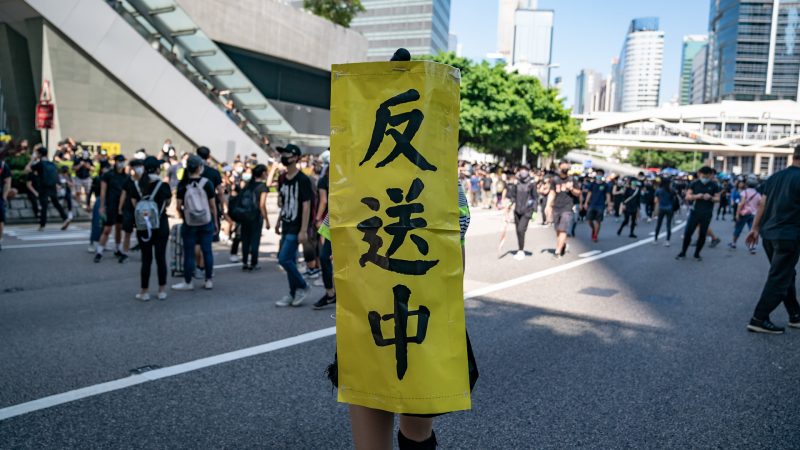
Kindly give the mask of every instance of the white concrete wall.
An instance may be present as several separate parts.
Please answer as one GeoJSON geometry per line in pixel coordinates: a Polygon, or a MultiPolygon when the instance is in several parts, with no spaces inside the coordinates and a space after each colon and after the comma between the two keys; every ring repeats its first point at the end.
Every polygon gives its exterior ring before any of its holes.
{"type": "Polygon", "coordinates": [[[275,0],[177,0],[177,2],[211,39],[216,41],[328,71],[332,64],[366,61],[368,44],[366,38],[358,32],[336,25],[329,21],[275,0]]]}

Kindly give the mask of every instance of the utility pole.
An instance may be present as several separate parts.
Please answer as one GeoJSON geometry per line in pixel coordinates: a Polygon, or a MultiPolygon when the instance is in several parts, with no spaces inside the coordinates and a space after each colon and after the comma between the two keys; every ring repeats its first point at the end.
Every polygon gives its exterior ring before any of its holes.
{"type": "Polygon", "coordinates": [[[528,145],[524,144],[522,150],[522,164],[523,166],[527,164],[527,146],[528,145]]]}

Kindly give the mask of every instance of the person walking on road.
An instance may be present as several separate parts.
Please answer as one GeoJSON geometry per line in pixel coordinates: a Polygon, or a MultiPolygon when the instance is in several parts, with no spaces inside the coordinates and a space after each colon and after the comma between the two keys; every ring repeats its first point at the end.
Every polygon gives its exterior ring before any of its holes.
{"type": "Polygon", "coordinates": [[[580,186],[576,186],[573,180],[569,175],[570,163],[563,159],[559,164],[559,171],[557,175],[552,177],[546,210],[546,216],[553,222],[556,235],[556,245],[554,255],[556,259],[563,257],[567,249],[567,232],[572,225],[574,213],[573,208],[575,201],[581,194],[580,186]]]}
{"type": "MultiPolygon", "coordinates": [[[[735,224],[732,241],[728,246],[732,249],[736,249],[737,242],[746,224],[751,231],[752,229],[754,220],[759,204],[761,200],[761,196],[756,189],[757,183],[755,179],[747,181],[747,188],[744,188],[745,182],[740,182],[741,189],[737,189],[741,197],[734,211],[735,224]]],[[[750,247],[749,250],[752,255],[756,253],[755,247],[750,247]]]]}
{"type": "Polygon", "coordinates": [[[249,173],[245,173],[248,177],[242,178],[247,184],[239,194],[242,206],[252,199],[254,209],[252,218],[241,221],[242,249],[242,270],[250,272],[260,270],[258,263],[258,256],[262,233],[262,229],[270,230],[270,224],[267,212],[266,201],[268,189],[265,183],[267,170],[265,165],[259,164],[249,173]]]}
{"type": "Polygon", "coordinates": [[[518,243],[518,250],[515,254],[514,259],[521,262],[525,257],[524,247],[525,243],[525,236],[537,204],[537,191],[535,182],[531,177],[528,167],[523,167],[516,173],[516,183],[512,184],[508,186],[508,196],[511,203],[508,208],[513,208],[514,220],[516,227],[516,232],[518,243]]]}
{"type": "Polygon", "coordinates": [[[128,178],[125,172],[126,160],[123,155],[116,155],[114,168],[106,172],[101,178],[100,215],[103,226],[102,234],[96,245],[96,251],[94,259],[94,263],[99,263],[102,259],[104,250],[113,226],[116,248],[114,254],[118,259],[122,257],[121,236],[121,232],[123,219],[120,213],[120,202],[123,190],[128,178]]]}
{"type": "Polygon", "coordinates": [[[782,302],[789,315],[789,327],[800,329],[800,304],[798,304],[796,289],[796,266],[800,257],[800,145],[794,148],[793,165],[771,176],[760,189],[762,196],[753,222],[753,226],[745,240],[747,245],[753,246],[757,244],[759,236],[763,239],[763,245],[770,263],[769,275],[751,320],[747,327],[749,331],[774,334],[781,334],[785,329],[770,322],[770,315],[782,302]]]}
{"type": "Polygon", "coordinates": [[[136,299],[147,302],[150,298],[148,291],[152,262],[155,257],[157,270],[158,284],[158,300],[167,300],[167,264],[166,255],[169,238],[169,225],[166,210],[172,198],[170,185],[161,181],[160,172],[162,161],[152,156],[147,156],[143,163],[143,174],[136,183],[132,195],[132,200],[135,210],[136,222],[140,222],[144,213],[156,212],[158,216],[158,225],[153,227],[154,222],[148,217],[146,226],[141,229],[137,224],[136,236],[139,243],[141,253],[140,292],[136,295],[136,299]],[[152,202],[150,208],[145,208],[144,202],[152,202]]]}
{"type": "Polygon", "coordinates": [[[202,158],[192,154],[187,161],[187,172],[179,184],[177,193],[178,211],[182,216],[184,223],[181,229],[184,251],[184,281],[172,286],[172,290],[187,291],[195,289],[192,280],[196,266],[196,258],[193,250],[197,244],[203,256],[204,268],[204,289],[213,289],[213,264],[212,241],[219,228],[219,219],[217,212],[215,199],[216,195],[212,182],[201,176],[205,167],[202,158]]]}
{"type": "Polygon", "coordinates": [[[637,179],[632,179],[629,183],[624,192],[624,198],[621,205],[624,215],[624,219],[617,232],[618,237],[627,225],[630,224],[630,229],[629,238],[637,238],[635,231],[636,226],[641,207],[642,195],[642,187],[641,182],[637,179]]]}
{"type": "Polygon", "coordinates": [[[48,160],[48,154],[47,149],[43,147],[39,147],[37,152],[38,159],[32,159],[25,169],[26,173],[34,173],[38,181],[39,190],[33,194],[38,198],[40,207],[39,224],[40,224],[39,231],[43,231],[47,223],[48,205],[51,201],[63,221],[61,229],[66,231],[71,221],[61,205],[58,198],[58,169],[54,163],[48,160]]]}
{"type": "Polygon", "coordinates": [[[330,239],[330,235],[328,219],[329,166],[330,158],[330,152],[326,151],[320,156],[323,163],[323,170],[318,181],[318,192],[319,200],[314,222],[321,240],[321,245],[320,262],[322,278],[322,284],[325,289],[325,294],[312,307],[317,310],[322,309],[329,305],[335,305],[336,301],[336,293],[333,278],[332,245],[330,239]]]}
{"type": "Polygon", "coordinates": [[[690,245],[695,229],[699,229],[697,243],[694,254],[694,259],[698,261],[702,261],[701,252],[705,244],[707,234],[713,215],[714,203],[719,202],[720,192],[720,188],[712,179],[714,173],[712,168],[705,166],[698,171],[698,179],[690,184],[686,193],[686,197],[687,202],[694,202],[687,221],[687,225],[684,232],[683,242],[681,251],[675,258],[679,260],[685,259],[687,251],[690,245]]]}
{"type": "Polygon", "coordinates": [[[310,179],[298,169],[297,165],[302,155],[300,148],[293,144],[289,144],[285,147],[279,147],[278,150],[281,154],[281,162],[287,169],[286,173],[279,178],[280,216],[275,229],[276,233],[281,235],[279,257],[279,264],[286,271],[290,289],[289,293],[276,302],[276,306],[282,307],[291,306],[300,306],[310,292],[311,288],[297,268],[297,253],[299,245],[306,242],[308,238],[308,226],[310,222],[311,204],[313,193],[310,179]]]}
{"type": "Polygon", "coordinates": [[[655,208],[658,212],[654,240],[654,244],[657,243],[664,220],[666,217],[666,239],[664,244],[665,248],[670,246],[672,227],[672,223],[674,215],[674,207],[676,203],[676,194],[672,187],[670,178],[664,178],[655,193],[655,208]]]}
{"type": "Polygon", "coordinates": [[[587,212],[586,218],[592,230],[592,238],[593,242],[598,242],[599,234],[604,217],[605,211],[611,204],[611,197],[612,187],[605,179],[605,173],[601,168],[595,171],[595,178],[594,182],[590,184],[583,207],[587,212]]]}

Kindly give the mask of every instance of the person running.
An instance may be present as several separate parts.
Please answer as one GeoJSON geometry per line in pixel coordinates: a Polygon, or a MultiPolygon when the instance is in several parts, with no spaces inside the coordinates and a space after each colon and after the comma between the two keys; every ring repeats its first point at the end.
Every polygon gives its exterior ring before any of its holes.
{"type": "Polygon", "coordinates": [[[0,251],[2,250],[4,226],[6,219],[6,204],[8,201],[8,196],[11,189],[12,175],[11,169],[5,160],[8,149],[4,149],[0,155],[0,251]]]}
{"type": "Polygon", "coordinates": [[[794,148],[792,165],[771,176],[762,186],[760,190],[762,195],[753,223],[753,227],[745,239],[747,246],[756,246],[760,235],[770,263],[769,274],[753,316],[747,327],[749,331],[774,334],[781,334],[785,330],[770,321],[770,315],[782,302],[789,314],[789,327],[800,329],[800,304],[798,304],[796,289],[796,266],[800,257],[800,145],[794,148]]]}
{"type": "Polygon", "coordinates": [[[636,226],[641,207],[642,196],[641,185],[641,181],[637,179],[631,179],[625,190],[624,197],[621,203],[621,208],[624,215],[624,219],[617,232],[618,237],[627,225],[630,224],[630,229],[629,238],[637,238],[635,231],[636,226]]]}
{"type": "Polygon", "coordinates": [[[683,240],[682,250],[675,258],[679,260],[685,259],[687,251],[691,243],[692,236],[696,228],[699,229],[697,244],[694,254],[694,259],[698,261],[702,261],[701,252],[704,246],[709,227],[713,214],[714,203],[719,201],[720,192],[720,188],[712,179],[714,173],[712,168],[705,166],[698,171],[698,179],[693,182],[688,188],[685,197],[688,202],[694,202],[688,218],[683,240]]]}
{"type": "Polygon", "coordinates": [[[186,173],[179,184],[177,193],[178,211],[184,222],[181,230],[184,249],[184,281],[171,286],[173,290],[182,291],[189,291],[194,289],[192,278],[196,267],[195,252],[191,250],[199,246],[203,257],[204,267],[204,280],[203,289],[213,289],[213,266],[214,262],[212,250],[213,239],[219,228],[219,218],[216,207],[216,193],[212,183],[209,179],[202,177],[205,165],[202,159],[196,155],[191,155],[187,161],[186,173]]]}
{"type": "Polygon", "coordinates": [[[612,187],[605,179],[605,172],[601,169],[595,170],[595,180],[589,186],[585,201],[583,207],[587,212],[586,218],[592,230],[592,242],[598,242],[599,234],[604,217],[605,210],[611,205],[611,197],[612,187]]]}
{"type": "MultiPolygon", "coordinates": [[[[754,179],[748,181],[745,188],[745,182],[740,182],[739,191],[741,198],[735,211],[734,212],[735,224],[732,241],[728,246],[732,249],[736,249],[737,241],[743,230],[746,224],[752,231],[754,219],[761,199],[761,195],[756,189],[757,183],[754,179]]],[[[750,247],[749,250],[752,255],[756,253],[755,247],[750,247]]]]}
{"type": "Polygon", "coordinates": [[[666,239],[664,244],[665,248],[670,246],[672,227],[672,223],[674,215],[674,209],[676,202],[675,198],[677,195],[673,189],[670,178],[663,178],[658,189],[655,191],[655,208],[658,212],[654,240],[654,244],[657,244],[663,222],[666,217],[666,239]]]}
{"type": "Polygon", "coordinates": [[[114,232],[114,238],[116,246],[114,254],[118,259],[122,257],[121,236],[122,223],[123,219],[120,213],[120,203],[123,189],[129,177],[125,174],[126,160],[123,155],[116,155],[114,168],[105,173],[101,178],[100,213],[101,219],[104,223],[103,232],[96,246],[96,251],[94,259],[95,264],[101,262],[103,256],[103,252],[107,243],[113,226],[114,232]]]}
{"type": "Polygon", "coordinates": [[[48,154],[47,149],[43,147],[39,147],[37,153],[38,159],[32,159],[26,167],[24,172],[35,174],[38,181],[39,190],[33,193],[38,198],[40,207],[39,224],[39,231],[43,231],[47,223],[48,209],[49,203],[51,202],[63,221],[61,230],[66,230],[70,224],[71,220],[61,205],[58,199],[58,169],[54,163],[48,160],[48,154]]]}
{"type": "Polygon", "coordinates": [[[556,235],[556,244],[554,255],[556,259],[563,257],[566,253],[567,247],[567,232],[572,225],[574,213],[573,211],[574,201],[581,194],[579,186],[576,186],[573,180],[569,175],[570,163],[565,160],[559,162],[559,173],[552,177],[548,197],[546,212],[548,219],[552,221],[556,235]]]}
{"type": "Polygon", "coordinates": [[[323,169],[320,177],[318,181],[318,192],[319,200],[317,210],[315,217],[315,225],[319,231],[321,242],[320,262],[322,277],[322,284],[325,289],[325,294],[312,306],[316,310],[322,309],[330,305],[335,305],[336,301],[336,293],[333,281],[332,246],[327,222],[328,210],[329,174],[328,174],[330,151],[325,151],[321,156],[321,160],[323,164],[323,169]]]}
{"type": "Polygon", "coordinates": [[[311,202],[313,193],[310,179],[298,169],[298,163],[302,155],[300,148],[292,144],[277,149],[281,155],[281,162],[287,169],[286,173],[279,178],[278,188],[280,204],[280,216],[275,229],[276,233],[281,236],[280,242],[279,263],[286,272],[290,289],[289,293],[276,302],[276,306],[282,307],[291,306],[300,306],[310,292],[311,288],[297,268],[297,253],[299,244],[305,243],[308,239],[308,226],[310,222],[311,210],[311,202]]]}
{"type": "Polygon", "coordinates": [[[270,224],[266,204],[268,189],[265,183],[267,172],[266,165],[260,164],[253,168],[251,172],[244,173],[243,180],[247,183],[245,188],[238,194],[242,196],[251,196],[255,210],[252,220],[243,220],[241,224],[242,246],[242,270],[250,272],[260,270],[258,263],[258,256],[262,233],[262,229],[270,230],[270,224]]]}
{"type": "Polygon", "coordinates": [[[508,197],[511,203],[508,208],[513,208],[514,220],[516,227],[516,232],[518,243],[518,249],[513,258],[518,261],[524,260],[525,256],[524,246],[525,244],[525,236],[537,204],[537,197],[535,181],[531,178],[528,167],[522,166],[516,174],[516,183],[512,184],[508,186],[508,197]]]}
{"type": "MultiPolygon", "coordinates": [[[[140,290],[135,298],[142,301],[147,301],[151,298],[148,292],[152,261],[155,257],[157,270],[158,284],[158,291],[157,298],[162,301],[167,299],[167,264],[166,255],[169,238],[169,224],[166,210],[171,200],[172,194],[168,183],[161,181],[160,172],[162,161],[152,156],[148,156],[143,160],[142,173],[135,185],[131,196],[135,211],[142,209],[140,202],[150,201],[158,215],[158,225],[154,227],[148,218],[146,226],[141,229],[137,227],[136,235],[139,243],[141,253],[140,290]]],[[[139,216],[143,213],[137,212],[139,216]]],[[[141,217],[137,217],[138,222],[141,217]]]]}

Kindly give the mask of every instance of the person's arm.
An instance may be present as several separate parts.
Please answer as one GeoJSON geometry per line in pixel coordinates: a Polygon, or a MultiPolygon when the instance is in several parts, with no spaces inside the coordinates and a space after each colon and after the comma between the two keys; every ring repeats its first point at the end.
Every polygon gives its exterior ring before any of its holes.
{"type": "Polygon", "coordinates": [[[755,216],[752,227],[745,240],[746,245],[751,247],[755,246],[758,242],[759,235],[761,222],[764,212],[767,199],[767,195],[762,195],[759,204],[758,209],[755,216]]]}
{"type": "Polygon", "coordinates": [[[269,192],[265,191],[260,193],[259,198],[259,208],[264,219],[265,223],[265,229],[270,230],[270,223],[268,215],[267,207],[266,206],[268,193],[269,192]]]}
{"type": "Polygon", "coordinates": [[[100,211],[101,216],[106,214],[106,210],[105,205],[106,207],[107,181],[101,180],[100,211]]]}
{"type": "Polygon", "coordinates": [[[212,218],[212,222],[214,223],[215,231],[216,232],[220,231],[219,230],[219,223],[217,211],[216,202],[213,196],[211,196],[208,200],[212,218]]]}
{"type": "Polygon", "coordinates": [[[127,189],[123,189],[121,194],[119,203],[118,208],[118,213],[122,215],[123,205],[124,205],[127,198],[127,189]]]}
{"type": "Polygon", "coordinates": [[[553,205],[556,195],[555,191],[549,188],[549,191],[546,204],[545,213],[548,222],[552,222],[553,205]]]}
{"type": "Polygon", "coordinates": [[[607,209],[609,212],[613,210],[613,202],[611,193],[608,191],[606,191],[606,203],[607,209]]]}
{"type": "Polygon", "coordinates": [[[35,189],[31,180],[29,178],[26,182],[26,186],[29,192],[31,192],[34,196],[38,197],[40,195],[39,194],[35,189]]]}
{"type": "Polygon", "coordinates": [[[688,188],[685,195],[685,199],[688,203],[689,202],[696,200],[696,198],[691,188],[688,188]]]}
{"type": "Polygon", "coordinates": [[[588,205],[589,205],[593,194],[591,190],[588,190],[584,202],[584,203],[582,206],[583,209],[587,209],[588,211],[588,205]]]}
{"type": "MultiPolygon", "coordinates": [[[[216,197],[222,210],[223,215],[226,220],[230,220],[227,213],[227,202],[225,201],[224,188],[223,184],[221,182],[216,188],[216,197]]],[[[215,207],[215,217],[217,216],[216,209],[216,204],[215,207]]]]}
{"type": "Polygon", "coordinates": [[[308,226],[310,218],[310,200],[305,200],[302,204],[301,228],[299,233],[298,238],[301,243],[306,243],[308,240],[308,226]]]}
{"type": "Polygon", "coordinates": [[[7,201],[8,194],[11,188],[11,184],[12,178],[13,177],[9,176],[4,179],[2,192],[4,202],[7,201]]]}
{"type": "Polygon", "coordinates": [[[318,208],[316,213],[315,224],[318,227],[324,219],[325,212],[327,208],[328,200],[327,189],[319,189],[318,193],[319,199],[319,203],[318,208]]]}

